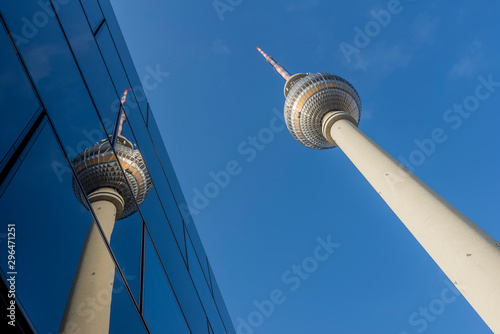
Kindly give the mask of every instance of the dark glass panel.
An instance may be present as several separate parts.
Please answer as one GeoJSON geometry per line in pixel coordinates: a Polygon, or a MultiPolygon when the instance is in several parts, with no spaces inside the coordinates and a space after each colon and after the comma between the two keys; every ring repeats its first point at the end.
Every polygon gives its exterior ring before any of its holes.
{"type": "Polygon", "coordinates": [[[199,296],[202,302],[207,315],[214,329],[218,333],[224,333],[225,330],[219,315],[212,295],[204,275],[192,244],[190,240],[187,240],[187,249],[189,270],[199,296]]]}
{"type": "MultiPolygon", "coordinates": [[[[141,111],[140,103],[144,103],[144,111],[147,107],[147,100],[142,87],[139,81],[136,83],[130,82],[129,77],[122,64],[121,60],[123,55],[118,53],[115,47],[115,43],[114,36],[111,35],[106,23],[99,32],[97,36],[97,41],[103,58],[110,76],[111,76],[115,90],[119,97],[121,98],[125,89],[129,89],[127,96],[125,107],[129,115],[135,114],[140,116],[140,120],[143,124],[146,119],[141,111]]],[[[119,104],[119,100],[114,100],[111,104],[111,110],[115,110],[119,104]]],[[[133,68],[135,74],[135,68],[133,68]]]]}
{"type": "MultiPolygon", "coordinates": [[[[63,147],[71,159],[84,149],[95,144],[93,136],[89,136],[89,133],[104,133],[104,131],[75,60],[50,3],[41,1],[37,2],[33,1],[20,3],[12,1],[3,1],[2,6],[2,14],[13,37],[24,62],[46,109],[63,143],[63,147]]],[[[60,10],[68,3],[58,4],[56,9],[60,10]]],[[[65,177],[71,177],[68,173],[65,177]]]]}
{"type": "Polygon", "coordinates": [[[185,259],[185,249],[183,225],[183,220],[179,208],[171,191],[169,180],[166,179],[165,174],[159,160],[155,149],[148,131],[139,113],[126,109],[127,121],[130,125],[137,142],[152,178],[154,184],[168,219],[170,225],[173,231],[182,253],[185,259]]]}
{"type": "MultiPolygon", "coordinates": [[[[206,259],[206,255],[204,249],[184,198],[174,171],[169,158],[165,150],[164,144],[156,124],[152,115],[150,115],[149,130],[153,138],[157,153],[160,154],[163,150],[163,156],[159,156],[162,162],[162,166],[169,183],[169,186],[173,193],[166,194],[168,193],[159,192],[161,198],[163,203],[165,202],[175,204],[180,215],[175,214],[175,207],[171,212],[180,218],[181,214],[184,219],[187,230],[190,235],[204,273],[207,278],[209,277],[208,265],[206,259]],[[164,200],[163,195],[167,196],[164,200]],[[177,189],[177,193],[175,193],[175,189],[177,189]],[[171,197],[166,195],[173,195],[171,197]]],[[[170,214],[168,211],[169,218],[170,220],[170,214]]]]}
{"type": "Polygon", "coordinates": [[[122,34],[114,13],[110,1],[104,1],[99,4],[106,19],[108,28],[113,38],[114,43],[120,56],[120,59],[126,71],[128,79],[133,90],[133,93],[140,107],[141,113],[146,121],[147,103],[147,99],[145,93],[145,89],[142,85],[137,74],[135,67],[122,34]]]}
{"type": "MultiPolygon", "coordinates": [[[[151,112],[148,116],[148,129],[155,146],[156,150],[166,175],[168,179],[173,193],[178,205],[186,207],[186,202],[179,184],[176,175],[165,147],[163,139],[160,133],[154,117],[154,113],[151,112]]],[[[181,210],[184,220],[188,225],[188,221],[193,220],[187,210],[181,210]]]]}
{"type": "MultiPolygon", "coordinates": [[[[79,2],[72,1],[60,7],[58,15],[81,71],[86,82],[94,103],[101,117],[107,133],[111,134],[113,127],[116,114],[119,108],[119,96],[115,90],[106,66],[102,57],[91,29],[83,12],[79,2]]],[[[100,133],[95,129],[86,130],[87,136],[91,141],[96,142],[105,137],[105,133],[100,133]]],[[[92,3],[100,10],[96,1],[88,1],[82,3],[92,3]]],[[[120,87],[121,91],[130,87],[126,86],[120,87]]]]}
{"type": "Polygon", "coordinates": [[[131,88],[127,77],[115,47],[110,33],[106,23],[105,23],[102,28],[98,33],[96,37],[97,42],[106,66],[107,66],[109,72],[115,87],[117,94],[121,96],[122,90],[131,88]]]}
{"type": "Polygon", "coordinates": [[[103,15],[97,0],[80,0],[82,6],[88,19],[89,23],[92,28],[93,32],[97,28],[99,24],[103,19],[103,15]]]}
{"type": "Polygon", "coordinates": [[[106,23],[105,23],[98,33],[96,39],[103,58],[111,77],[117,94],[121,97],[124,90],[132,88],[132,90],[127,96],[127,100],[125,105],[129,114],[132,113],[137,113],[141,115],[143,123],[145,121],[146,117],[143,117],[138,104],[137,99],[144,100],[145,102],[145,96],[140,83],[137,84],[132,87],[121,61],[121,55],[119,55],[115,46],[113,37],[112,37],[110,32],[106,23]]]}
{"type": "MultiPolygon", "coordinates": [[[[140,207],[140,209],[152,235],[153,240],[157,241],[160,254],[162,254],[163,246],[163,240],[165,240],[166,236],[174,242],[173,236],[173,232],[169,224],[162,207],[162,204],[159,199],[155,188],[151,188],[148,196],[140,207]]],[[[181,252],[185,257],[185,247],[183,243],[181,248],[178,244],[177,251],[180,256],[181,252]]]]}
{"type": "Polygon", "coordinates": [[[189,270],[192,278],[198,291],[201,295],[200,291],[205,292],[206,289],[210,294],[209,288],[198,258],[195,252],[194,247],[190,239],[191,238],[187,238],[187,244],[188,266],[189,270]]]}
{"type": "Polygon", "coordinates": [[[231,318],[230,317],[225,305],[222,295],[217,284],[214,279],[213,284],[213,288],[214,298],[221,317],[226,327],[228,333],[231,334],[235,333],[231,318]]]}
{"type": "Polygon", "coordinates": [[[210,284],[210,288],[213,295],[213,284],[217,284],[216,283],[213,272],[212,268],[210,264],[211,263],[208,263],[209,275],[209,276],[208,280],[210,284]]]}
{"type": "Polygon", "coordinates": [[[178,303],[165,273],[149,236],[147,236],[145,247],[145,263],[144,286],[144,317],[152,334],[159,333],[174,333],[178,334],[191,333],[178,303]]]}
{"type": "Polygon", "coordinates": [[[209,282],[209,276],[208,263],[205,251],[195,226],[194,223],[189,223],[191,224],[186,224],[187,229],[198,258],[200,262],[199,262],[203,271],[206,281],[209,282]]]}
{"type": "Polygon", "coordinates": [[[141,251],[141,242],[142,220],[141,216],[137,212],[129,216],[116,222],[111,239],[111,248],[115,256],[128,284],[134,295],[135,301],[139,304],[140,277],[141,251]]]}
{"type": "Polygon", "coordinates": [[[2,106],[2,122],[0,122],[0,161],[2,161],[10,149],[15,145],[18,138],[30,121],[40,106],[35,94],[18,58],[10,40],[2,24],[0,24],[0,92],[0,106],[2,106]]]}
{"type": "MultiPolygon", "coordinates": [[[[174,232],[175,236],[180,248],[183,255],[185,258],[185,246],[183,226],[183,221],[173,197],[169,187],[163,175],[161,174],[158,175],[159,170],[155,167],[152,171],[153,181],[156,187],[164,209],[167,215],[170,224],[174,232]]],[[[148,166],[153,165],[154,164],[148,164],[148,166]]]]}
{"type": "MultiPolygon", "coordinates": [[[[158,128],[154,119],[153,114],[149,114],[149,125],[148,129],[154,142],[155,150],[160,159],[163,170],[168,180],[170,189],[172,190],[172,194],[171,203],[175,203],[191,237],[199,258],[206,258],[205,252],[199,237],[188,207],[174,171],[164,145],[163,139],[160,134],[158,128]]],[[[208,267],[205,260],[204,262],[203,260],[202,267],[206,277],[208,277],[208,267]]],[[[160,192],[160,197],[163,195],[160,192]]]]}
{"type": "MultiPolygon", "coordinates": [[[[13,178],[0,199],[1,225],[2,231],[7,231],[7,224],[15,224],[16,278],[16,293],[39,333],[57,333],[85,238],[93,217],[75,198],[71,178],[61,178],[61,171],[69,168],[58,143],[48,123],[46,121],[42,130],[32,145],[13,178]],[[51,307],[46,307],[49,300],[51,307]]],[[[6,261],[1,261],[2,271],[9,272],[6,261]]]]}
{"type": "Polygon", "coordinates": [[[109,334],[118,334],[131,333],[136,334],[147,333],[143,323],[134,305],[118,271],[116,269],[111,303],[110,327],[109,334]]]}
{"type": "Polygon", "coordinates": [[[194,285],[189,275],[188,271],[180,254],[172,233],[163,233],[165,234],[156,233],[156,235],[152,235],[152,239],[158,250],[159,254],[175,293],[179,301],[193,333],[206,333],[208,330],[206,321],[202,320],[206,318],[206,316],[196,292],[194,285]]]}

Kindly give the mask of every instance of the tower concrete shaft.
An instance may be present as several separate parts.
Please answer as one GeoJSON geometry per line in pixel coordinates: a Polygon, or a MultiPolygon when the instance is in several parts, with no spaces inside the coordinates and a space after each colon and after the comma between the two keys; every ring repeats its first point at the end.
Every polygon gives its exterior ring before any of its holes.
{"type": "Polygon", "coordinates": [[[333,145],[337,145],[347,156],[389,206],[477,312],[494,333],[500,333],[500,244],[417,177],[357,128],[352,117],[342,112],[330,112],[322,120],[322,131],[325,138],[333,145]]]}
{"type": "MultiPolygon", "coordinates": [[[[109,333],[111,302],[115,270],[115,266],[94,220],[87,234],[69,295],[60,327],[59,333],[81,333],[104,334],[109,333]]],[[[100,188],[89,195],[89,200],[108,242],[109,243],[115,222],[123,212],[124,204],[123,197],[113,188],[100,188]]]]}

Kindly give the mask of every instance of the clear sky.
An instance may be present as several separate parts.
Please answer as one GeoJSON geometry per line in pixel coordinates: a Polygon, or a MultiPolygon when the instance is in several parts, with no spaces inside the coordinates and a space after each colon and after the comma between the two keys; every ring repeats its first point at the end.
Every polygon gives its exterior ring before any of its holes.
{"type": "Polygon", "coordinates": [[[500,76],[499,5],[498,1],[360,1],[295,0],[263,1],[254,0],[152,1],[112,0],[116,13],[175,169],[228,308],[239,333],[398,333],[491,333],[487,327],[461,295],[457,295],[444,274],[340,150],[314,151],[295,142],[282,123],[284,82],[254,48],[259,46],[291,72],[331,72],[344,77],[357,87],[363,106],[360,128],[392,155],[415,168],[413,172],[495,238],[500,241],[499,208],[500,76]],[[431,138],[435,130],[445,134],[437,140],[431,138]]]}

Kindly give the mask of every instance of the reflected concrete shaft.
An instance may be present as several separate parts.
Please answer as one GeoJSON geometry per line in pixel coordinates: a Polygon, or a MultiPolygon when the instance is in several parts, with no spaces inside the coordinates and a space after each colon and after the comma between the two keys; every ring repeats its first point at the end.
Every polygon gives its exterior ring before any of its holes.
{"type": "MultiPolygon", "coordinates": [[[[65,309],[59,332],[67,334],[80,333],[105,334],[109,333],[111,302],[115,270],[115,266],[94,220],[87,234],[65,309]]],[[[109,243],[116,220],[120,218],[124,208],[124,201],[122,197],[114,188],[100,188],[89,195],[89,201],[109,243]]]]}
{"type": "Polygon", "coordinates": [[[338,145],[409,230],[487,324],[496,333],[500,333],[500,244],[417,177],[357,128],[354,122],[342,112],[331,112],[323,118],[322,127],[323,135],[333,145],[338,145]]]}

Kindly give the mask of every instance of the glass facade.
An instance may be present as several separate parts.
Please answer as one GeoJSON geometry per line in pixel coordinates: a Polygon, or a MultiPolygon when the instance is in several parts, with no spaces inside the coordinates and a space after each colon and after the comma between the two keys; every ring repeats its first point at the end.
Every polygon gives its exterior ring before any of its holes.
{"type": "Polygon", "coordinates": [[[1,290],[4,310],[15,302],[16,327],[9,327],[13,333],[82,333],[76,328],[59,329],[89,230],[95,226],[100,232],[100,239],[115,272],[110,297],[90,294],[78,310],[89,322],[106,307],[110,308],[109,333],[235,333],[234,329],[192,219],[180,206],[187,207],[163,142],[109,2],[93,0],[32,0],[19,2],[3,1],[0,5],[0,101],[2,116],[0,127],[0,210],[2,214],[0,230],[0,266],[2,279],[1,290]],[[104,237],[102,222],[89,201],[90,190],[86,188],[81,169],[89,167],[74,157],[98,143],[109,148],[107,153],[96,156],[95,164],[108,163],[115,176],[125,182],[119,193],[136,212],[116,221],[110,238],[104,237]],[[121,135],[131,143],[131,150],[139,150],[151,180],[145,200],[138,196],[130,165],[111,143],[120,110],[120,98],[124,90],[132,87],[123,106],[126,118],[121,135]],[[14,236],[7,232],[9,227],[14,227],[14,236]],[[6,261],[10,251],[14,263],[6,261]]]}

